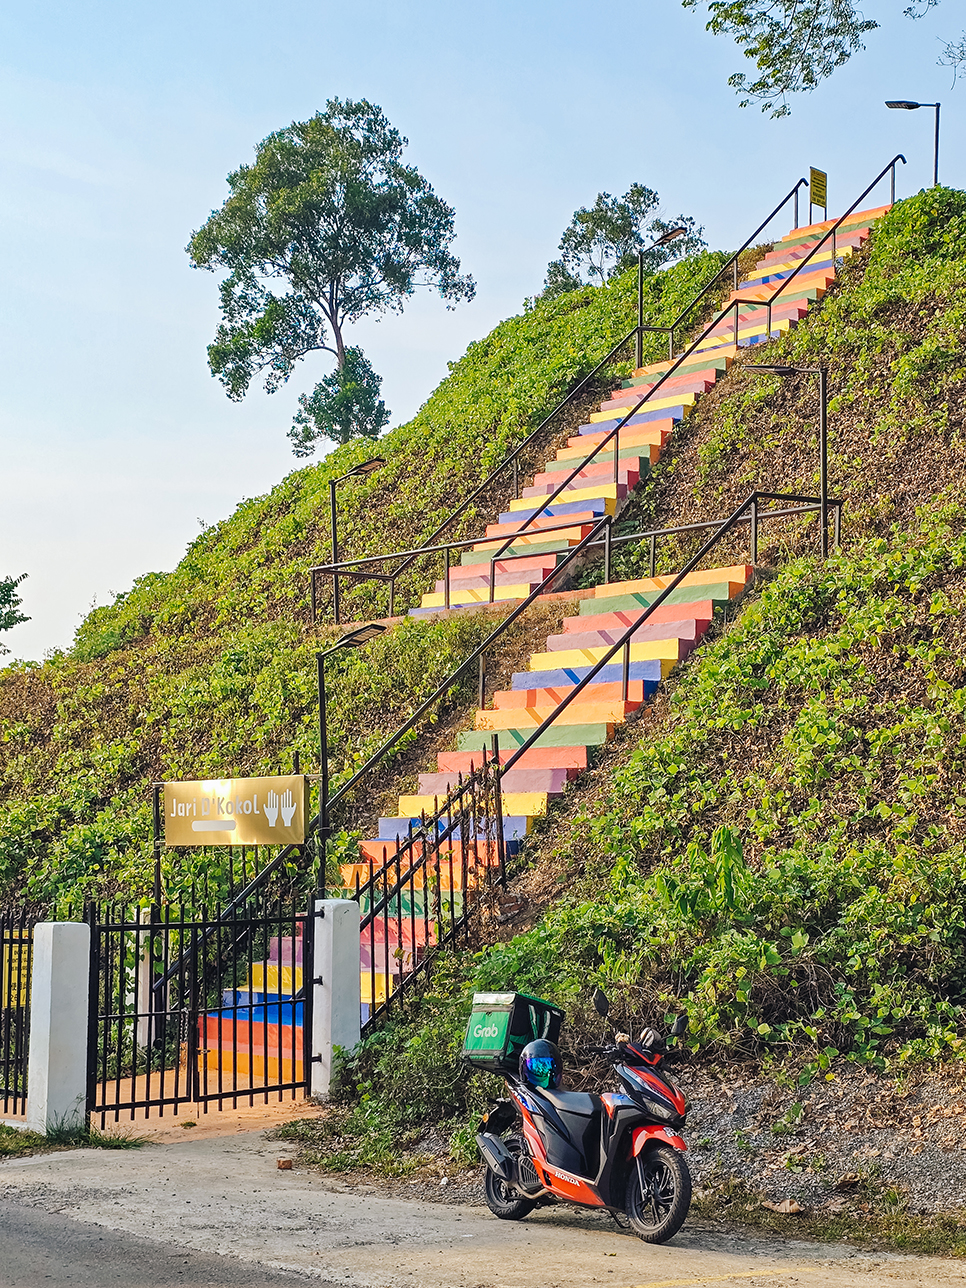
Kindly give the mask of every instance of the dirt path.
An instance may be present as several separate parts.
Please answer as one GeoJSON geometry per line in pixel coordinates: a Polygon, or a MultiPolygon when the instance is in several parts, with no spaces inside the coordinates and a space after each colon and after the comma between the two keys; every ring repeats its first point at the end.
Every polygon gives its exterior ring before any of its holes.
{"type": "Polygon", "coordinates": [[[860,1252],[847,1246],[768,1241],[689,1223],[671,1245],[654,1249],[621,1232],[603,1215],[556,1209],[543,1210],[522,1223],[497,1222],[485,1209],[398,1200],[300,1170],[278,1171],[275,1161],[284,1149],[255,1132],[153,1145],[127,1152],[80,1150],[0,1163],[0,1196],[81,1222],[200,1252],[221,1254],[355,1288],[581,1288],[598,1283],[615,1288],[685,1288],[689,1285],[731,1284],[777,1288],[811,1284],[816,1288],[890,1288],[903,1284],[926,1288],[966,1284],[966,1263],[860,1252]]]}

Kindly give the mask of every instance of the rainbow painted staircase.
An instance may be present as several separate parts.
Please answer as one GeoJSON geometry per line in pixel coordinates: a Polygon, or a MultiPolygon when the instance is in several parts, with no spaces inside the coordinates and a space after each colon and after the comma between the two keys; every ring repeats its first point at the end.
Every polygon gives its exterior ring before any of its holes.
{"type": "MultiPolygon", "coordinates": [[[[853,214],[838,230],[835,250],[823,248],[774,305],[769,329],[767,301],[829,230],[834,220],[794,230],[759,260],[753,272],[729,297],[745,302],[738,312],[736,347],[734,309],[713,322],[691,356],[621,430],[616,482],[612,448],[581,470],[549,507],[540,504],[674,364],[673,360],[646,365],[615,390],[524,491],[449,572],[449,605],[464,609],[490,602],[490,559],[509,537],[519,534],[504,554],[524,557],[496,561],[493,598],[498,601],[523,601],[604,515],[617,515],[633,489],[645,478],[675,429],[732,363],[739,348],[758,344],[793,327],[824,294],[836,276],[835,257],[850,255],[867,238],[870,226],[889,206],[853,214]],[[573,525],[551,533],[542,532],[563,522],[573,525]]],[[[619,725],[640,713],[663,679],[700,643],[717,611],[747,590],[755,573],[749,565],[692,572],[631,638],[628,696],[622,699],[622,663],[609,663],[502,778],[505,841],[511,852],[572,779],[588,766],[619,725]]],[[[673,578],[654,577],[597,587],[539,653],[532,654],[528,670],[514,675],[511,689],[493,694],[493,708],[476,711],[473,729],[459,735],[456,750],[439,753],[436,772],[419,775],[417,794],[400,796],[397,816],[380,818],[377,836],[360,843],[360,862],[341,868],[346,889],[351,892],[392,861],[394,848],[480,760],[496,732],[503,763],[542,724],[673,578]]],[[[416,917],[383,926],[377,944],[363,946],[361,963],[363,1008],[380,1003],[435,937],[434,922],[422,916],[426,891],[413,889],[408,898],[416,917]]],[[[437,614],[446,604],[446,586],[440,580],[412,614],[437,614]]],[[[458,916],[464,895],[457,870],[444,894],[458,916]]],[[[478,842],[483,863],[493,861],[492,842],[478,842]]]]}
{"type": "MultiPolygon", "coordinates": [[[[789,290],[773,305],[770,332],[768,328],[768,301],[833,225],[830,220],[792,231],[759,261],[750,277],[739,284],[728,300],[752,301],[739,309],[736,347],[734,311],[724,311],[688,358],[621,430],[616,482],[614,475],[614,449],[608,448],[577,474],[550,506],[540,507],[540,497],[549,496],[673,364],[671,360],[642,367],[604,402],[599,408],[510,506],[449,572],[449,606],[464,607],[490,602],[490,560],[511,535],[520,533],[494,567],[494,601],[521,601],[549,575],[565,552],[585,538],[604,514],[618,515],[628,497],[658,459],[675,426],[691,413],[702,395],[728,370],[739,348],[759,344],[792,328],[822,296],[836,276],[835,258],[848,256],[865,241],[872,223],[890,208],[886,206],[854,214],[838,229],[834,253],[830,244],[817,253],[789,290]],[[573,527],[558,527],[572,520],[573,527]]],[[[446,586],[441,579],[410,614],[420,616],[439,612],[446,604],[446,586]]],[[[563,579],[552,588],[563,589],[563,579]]]]}
{"type": "Polygon", "coordinates": [[[204,1069],[233,1079],[236,1086],[245,1082],[300,1082],[303,1076],[303,1002],[297,999],[303,985],[302,937],[275,936],[270,939],[267,961],[251,963],[248,978],[240,989],[226,989],[222,995],[223,1010],[216,1010],[199,1019],[199,1048],[204,1054],[204,1069]]]}

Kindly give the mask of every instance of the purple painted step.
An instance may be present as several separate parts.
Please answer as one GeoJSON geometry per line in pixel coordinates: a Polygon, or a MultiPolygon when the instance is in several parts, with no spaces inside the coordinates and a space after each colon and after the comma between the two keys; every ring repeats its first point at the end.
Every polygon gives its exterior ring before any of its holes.
{"type": "MultiPolygon", "coordinates": [[[[569,771],[563,767],[552,769],[510,769],[501,779],[501,792],[546,792],[556,795],[564,791],[567,782],[569,771]]],[[[442,798],[448,790],[458,785],[459,775],[450,773],[419,774],[419,789],[421,794],[439,794],[442,798]]]]}

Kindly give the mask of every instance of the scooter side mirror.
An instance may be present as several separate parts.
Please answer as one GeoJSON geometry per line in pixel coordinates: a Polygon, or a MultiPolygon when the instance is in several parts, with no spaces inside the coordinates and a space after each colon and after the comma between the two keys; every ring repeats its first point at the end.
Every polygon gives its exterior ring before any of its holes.
{"type": "Polygon", "coordinates": [[[670,1029],[670,1035],[676,1037],[680,1037],[684,1035],[688,1028],[688,1018],[686,1014],[680,1014],[675,1020],[670,1029]]]}
{"type": "Polygon", "coordinates": [[[597,987],[593,995],[593,1004],[596,1011],[602,1018],[606,1018],[609,1013],[609,1001],[603,990],[597,987]]]}

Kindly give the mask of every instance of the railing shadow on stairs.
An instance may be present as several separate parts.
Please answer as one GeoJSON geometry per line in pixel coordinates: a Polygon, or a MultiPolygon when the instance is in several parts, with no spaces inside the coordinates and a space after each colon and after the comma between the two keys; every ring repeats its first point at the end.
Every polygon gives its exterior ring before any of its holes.
{"type": "MultiPolygon", "coordinates": [[[[735,290],[738,285],[738,268],[740,257],[791,201],[794,211],[794,227],[798,227],[799,189],[808,182],[801,177],[742,244],[667,326],[655,326],[643,324],[643,269],[639,261],[638,288],[638,321],[608,352],[587,375],[562,398],[553,409],[447,517],[417,548],[361,559],[314,566],[309,569],[310,619],[314,624],[318,619],[318,577],[331,577],[333,582],[334,622],[341,625],[338,586],[341,577],[355,581],[376,580],[388,585],[388,618],[395,616],[396,582],[420,558],[465,547],[472,543],[455,541],[440,543],[439,538],[506,474],[511,471],[513,500],[519,497],[519,465],[526,451],[537,443],[558,417],[631,340],[636,340],[636,366],[642,365],[644,333],[667,332],[669,342],[669,357],[673,357],[675,333],[685,326],[701,304],[729,273],[733,274],[735,290]],[[378,572],[370,566],[387,559],[399,559],[399,563],[388,571],[378,572]]],[[[583,467],[578,466],[571,478],[583,467]]]]}

